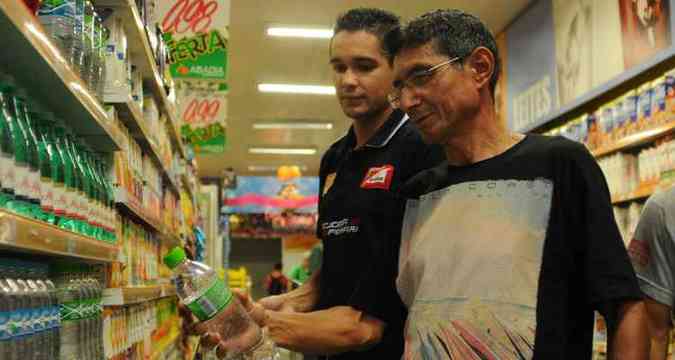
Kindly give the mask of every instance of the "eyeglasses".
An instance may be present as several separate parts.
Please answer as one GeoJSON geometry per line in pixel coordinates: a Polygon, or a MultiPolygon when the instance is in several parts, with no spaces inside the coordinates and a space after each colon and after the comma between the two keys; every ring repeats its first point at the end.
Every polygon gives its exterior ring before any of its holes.
{"type": "Polygon", "coordinates": [[[433,75],[445,66],[460,60],[460,57],[455,57],[451,59],[432,66],[430,68],[418,71],[413,73],[406,79],[395,82],[393,90],[388,96],[389,101],[393,107],[397,107],[400,105],[400,101],[403,89],[407,88],[412,89],[418,89],[426,85],[432,79],[433,75]]]}

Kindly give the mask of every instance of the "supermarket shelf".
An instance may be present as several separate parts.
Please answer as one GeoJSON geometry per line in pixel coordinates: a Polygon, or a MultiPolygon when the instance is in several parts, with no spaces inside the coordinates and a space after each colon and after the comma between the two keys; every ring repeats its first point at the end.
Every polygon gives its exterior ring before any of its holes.
{"type": "Polygon", "coordinates": [[[540,119],[536,121],[532,124],[516,130],[523,132],[537,132],[560,120],[573,118],[575,114],[580,116],[585,109],[593,108],[620,95],[631,88],[635,88],[637,84],[654,77],[672,68],[675,64],[675,47],[671,47],[657,54],[649,60],[641,64],[637,65],[599,86],[595,87],[591,90],[568,104],[563,106],[540,119]]]}
{"type": "Polygon", "coordinates": [[[101,241],[61,229],[57,227],[0,210],[0,247],[2,248],[48,255],[67,256],[82,259],[106,262],[118,261],[119,247],[101,241]]]}
{"type": "Polygon", "coordinates": [[[160,359],[160,357],[168,348],[174,344],[180,339],[181,333],[174,330],[166,338],[158,343],[155,349],[150,357],[151,360],[160,359]]]}
{"type": "Polygon", "coordinates": [[[602,157],[616,152],[630,149],[653,141],[659,138],[670,134],[675,133],[675,119],[669,123],[658,127],[640,132],[626,137],[616,142],[615,144],[597,149],[592,152],[595,157],[602,157]]]}
{"type": "Polygon", "coordinates": [[[166,184],[178,195],[180,188],[171,175],[171,171],[167,168],[168,164],[162,160],[156,145],[152,139],[146,125],[141,112],[137,104],[130,99],[127,101],[113,104],[117,110],[119,118],[125,125],[144,151],[150,156],[160,170],[166,184]]]}
{"type": "Polygon", "coordinates": [[[11,44],[11,49],[5,50],[0,58],[0,69],[14,76],[17,84],[24,88],[31,98],[38,99],[51,111],[57,114],[70,125],[77,135],[83,138],[97,151],[107,152],[121,148],[121,136],[115,128],[98,100],[89,92],[77,73],[70,68],[67,61],[48,37],[36,17],[30,14],[22,2],[13,0],[0,0],[0,30],[5,44],[11,44]]]}
{"type": "Polygon", "coordinates": [[[104,290],[103,293],[102,304],[105,306],[122,306],[140,303],[168,297],[175,296],[176,292],[174,286],[171,284],[166,284],[164,285],[144,286],[117,288],[109,288],[104,290]]]}
{"type": "Polygon", "coordinates": [[[191,200],[195,198],[196,191],[193,188],[189,179],[187,175],[188,174],[182,174],[181,177],[182,184],[188,193],[189,196],[191,200]]]}
{"type": "Polygon", "coordinates": [[[162,227],[159,221],[155,220],[144,211],[142,206],[136,201],[128,195],[127,189],[119,188],[115,188],[115,200],[119,210],[130,216],[136,220],[146,225],[156,232],[162,232],[162,227]]]}
{"type": "Polygon", "coordinates": [[[177,128],[176,109],[169,100],[165,89],[145,30],[139,13],[133,0],[95,0],[96,5],[102,7],[108,7],[123,13],[124,24],[128,39],[128,49],[134,62],[143,76],[145,84],[149,86],[157,99],[162,112],[166,113],[171,125],[170,134],[173,143],[177,147],[183,158],[186,158],[186,152],[177,128]]]}
{"type": "Polygon", "coordinates": [[[612,199],[612,204],[617,205],[629,202],[641,200],[645,199],[652,195],[658,187],[658,184],[648,185],[642,186],[637,190],[625,196],[616,197],[612,199]]]}

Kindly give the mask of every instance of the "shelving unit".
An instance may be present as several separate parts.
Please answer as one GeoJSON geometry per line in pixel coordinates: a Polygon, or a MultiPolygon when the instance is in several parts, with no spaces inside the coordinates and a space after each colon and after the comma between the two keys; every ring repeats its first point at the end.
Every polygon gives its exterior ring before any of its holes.
{"type": "Polygon", "coordinates": [[[128,195],[126,190],[122,188],[117,188],[115,191],[115,199],[119,209],[125,214],[131,217],[149,227],[156,232],[162,232],[162,227],[159,220],[154,219],[143,210],[141,205],[133,201],[131,197],[128,195]]]}
{"type": "Polygon", "coordinates": [[[171,284],[163,284],[165,285],[144,286],[117,288],[108,288],[103,291],[103,306],[122,306],[136,304],[168,297],[175,296],[176,292],[174,286],[171,284]]]}
{"type": "Polygon", "coordinates": [[[63,256],[85,260],[91,260],[105,262],[118,261],[119,253],[119,247],[98,240],[81,235],[47,224],[4,211],[0,209],[0,248],[8,249],[16,251],[55,256],[63,256]]]}
{"type": "Polygon", "coordinates": [[[130,98],[128,101],[114,104],[120,119],[127,127],[136,141],[155,163],[161,171],[164,181],[174,193],[179,194],[179,187],[176,183],[172,174],[165,163],[161,158],[158,150],[143,119],[143,115],[137,105],[130,98]]]}
{"type": "Polygon", "coordinates": [[[562,120],[572,118],[583,113],[585,109],[593,108],[624,93],[635,85],[675,67],[675,47],[669,47],[653,57],[653,58],[626,71],[601,85],[594,88],[590,91],[571,102],[563,106],[522,129],[517,129],[518,131],[527,132],[538,132],[558,123],[562,120]]]}
{"type": "Polygon", "coordinates": [[[592,151],[592,154],[597,158],[615,153],[616,152],[629,150],[634,148],[654,141],[665,136],[675,133],[675,120],[672,120],[667,124],[659,126],[655,128],[643,131],[626,137],[609,146],[603,147],[592,151]]]}
{"type": "Polygon", "coordinates": [[[616,197],[612,199],[612,205],[618,205],[633,201],[636,201],[645,199],[652,195],[656,190],[658,188],[658,184],[652,184],[650,185],[642,186],[636,190],[629,194],[625,196],[616,197]]]}
{"type": "Polygon", "coordinates": [[[123,13],[124,24],[128,39],[129,52],[134,60],[139,61],[137,65],[144,79],[144,85],[149,86],[158,101],[161,111],[166,114],[171,125],[170,134],[173,143],[183,158],[187,157],[184,145],[181,140],[177,125],[176,110],[174,105],[169,101],[166,90],[164,89],[159,71],[152,52],[140,15],[137,10],[133,0],[96,0],[96,6],[112,8],[123,13]]]}
{"type": "Polygon", "coordinates": [[[0,59],[0,69],[12,75],[20,86],[26,89],[32,97],[38,99],[52,111],[59,115],[62,120],[67,121],[77,135],[87,140],[96,151],[106,152],[121,149],[121,135],[116,131],[101,104],[88,90],[76,72],[72,70],[58,49],[45,34],[40,22],[28,12],[22,2],[13,0],[0,0],[0,31],[6,44],[11,44],[11,50],[4,51],[0,59]],[[39,73],[39,81],[35,80],[39,73]]]}

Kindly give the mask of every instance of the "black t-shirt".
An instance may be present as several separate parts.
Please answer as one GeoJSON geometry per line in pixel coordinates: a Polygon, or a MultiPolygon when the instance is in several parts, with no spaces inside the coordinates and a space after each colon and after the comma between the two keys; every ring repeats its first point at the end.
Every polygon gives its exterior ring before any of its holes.
{"type": "Polygon", "coordinates": [[[365,145],[356,150],[353,129],[344,137],[331,146],[322,159],[320,171],[320,190],[318,236],[322,239],[324,250],[320,276],[320,292],[317,310],[343,305],[351,306],[381,320],[387,324],[383,340],[371,349],[363,352],[350,352],[328,357],[332,359],[399,359],[402,353],[403,344],[402,329],[405,317],[405,309],[395,289],[395,283],[401,226],[405,201],[395,195],[398,187],[414,175],[440,163],[444,157],[440,147],[430,147],[424,144],[419,133],[400,111],[394,111],[388,120],[365,145]]]}
{"type": "Polygon", "coordinates": [[[406,328],[406,358],[474,358],[469,353],[480,354],[475,358],[540,359],[548,360],[591,359],[594,311],[614,307],[624,301],[641,297],[635,276],[613,216],[609,192],[603,175],[595,160],[582,145],[562,138],[530,135],[501,155],[467,166],[449,166],[447,162],[416,176],[403,187],[402,193],[411,198],[407,206],[403,231],[399,276],[396,284],[410,314],[406,328]]]}

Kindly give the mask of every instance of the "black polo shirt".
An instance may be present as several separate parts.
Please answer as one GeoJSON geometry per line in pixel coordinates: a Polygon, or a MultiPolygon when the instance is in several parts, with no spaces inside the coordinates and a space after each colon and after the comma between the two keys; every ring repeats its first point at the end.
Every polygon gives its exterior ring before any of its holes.
{"type": "Polygon", "coordinates": [[[403,329],[406,313],[395,287],[402,222],[405,203],[403,199],[396,195],[396,190],[412,176],[441,162],[445,158],[440,147],[430,147],[424,143],[418,131],[401,110],[396,110],[369,141],[363,146],[355,150],[356,140],[352,127],[348,134],[333,144],[323,156],[320,169],[320,190],[318,236],[323,240],[324,252],[321,270],[318,310],[343,305],[351,306],[383,321],[387,324],[383,341],[368,351],[346,353],[328,357],[332,359],[400,359],[403,348],[403,329]]]}

